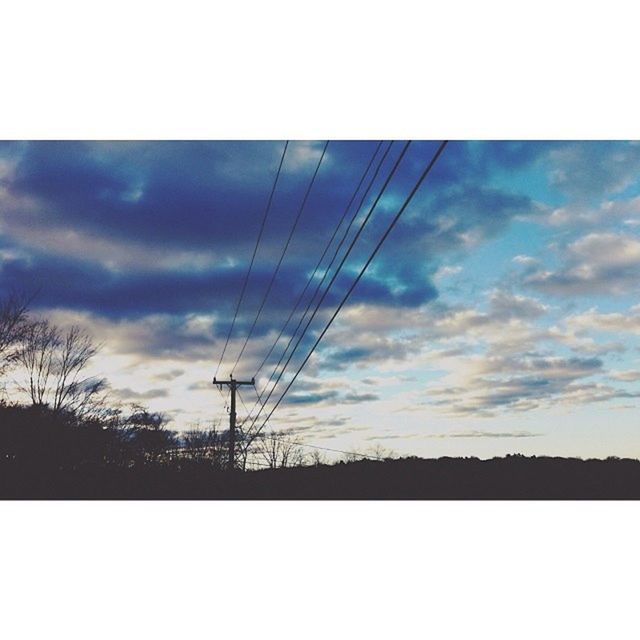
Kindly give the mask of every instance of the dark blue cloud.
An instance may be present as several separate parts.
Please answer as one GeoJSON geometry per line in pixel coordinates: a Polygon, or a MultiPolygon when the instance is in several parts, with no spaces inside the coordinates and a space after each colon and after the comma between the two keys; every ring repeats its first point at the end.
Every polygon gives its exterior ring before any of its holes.
{"type": "MultiPolygon", "coordinates": [[[[14,165],[1,184],[9,195],[0,212],[3,224],[0,246],[14,251],[0,262],[0,289],[38,290],[37,306],[84,310],[113,319],[145,317],[150,314],[166,314],[178,327],[188,313],[213,313],[223,320],[211,327],[211,339],[225,336],[253,248],[283,142],[52,142],[4,143],[0,153],[14,165]],[[43,229],[58,239],[73,231],[73,243],[97,239],[119,249],[106,257],[52,245],[43,229]],[[197,260],[163,264],[160,258],[181,253],[211,256],[207,264],[199,266],[197,260]],[[137,262],[131,259],[138,247],[148,252],[137,262]]],[[[549,150],[545,144],[452,142],[353,295],[352,300],[402,308],[420,306],[438,297],[432,278],[444,253],[464,249],[463,234],[474,231],[479,238],[498,233],[514,216],[536,213],[530,200],[485,187],[483,183],[493,166],[525,165],[549,150]]],[[[260,336],[280,327],[343,212],[362,173],[377,145],[375,141],[333,141],[254,336],[260,336]]],[[[322,143],[291,142],[279,186],[236,329],[237,336],[246,334],[284,244],[322,148],[322,143]]],[[[335,307],[439,143],[426,141],[414,143],[350,258],[347,269],[325,300],[325,309],[335,307]]],[[[371,193],[375,194],[403,145],[396,143],[371,193]]]]}
{"type": "Polygon", "coordinates": [[[318,404],[330,400],[335,401],[338,395],[338,392],[334,390],[329,390],[324,392],[308,393],[294,393],[287,396],[286,395],[285,404],[294,405],[318,404]]]}
{"type": "MultiPolygon", "coordinates": [[[[15,176],[8,185],[12,194],[37,196],[41,210],[40,222],[83,230],[100,236],[171,248],[206,249],[237,259],[239,252],[248,253],[255,239],[283,143],[259,142],[233,143],[175,142],[122,143],[122,150],[115,143],[85,142],[36,142],[29,144],[20,156],[15,176]]],[[[370,142],[346,143],[335,142],[330,149],[330,161],[323,165],[296,237],[296,244],[308,249],[308,239],[329,229],[347,202],[355,173],[363,169],[375,144],[370,142]]],[[[307,145],[293,142],[290,149],[272,211],[265,241],[267,254],[279,250],[291,226],[316,162],[315,156],[302,163],[298,158],[300,148],[307,149],[307,145]]]]}

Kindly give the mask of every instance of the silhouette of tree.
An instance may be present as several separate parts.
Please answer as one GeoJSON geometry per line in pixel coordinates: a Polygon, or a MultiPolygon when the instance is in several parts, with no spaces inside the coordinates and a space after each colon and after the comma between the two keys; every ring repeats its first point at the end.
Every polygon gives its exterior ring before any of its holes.
{"type": "Polygon", "coordinates": [[[65,412],[80,416],[85,416],[97,410],[101,404],[101,395],[107,387],[105,378],[82,377],[83,371],[89,362],[98,352],[99,348],[85,331],[74,325],[65,333],[45,319],[28,322],[21,334],[21,344],[16,357],[25,369],[27,381],[19,387],[29,395],[33,405],[50,407],[54,412],[65,412]]]}
{"type": "Polygon", "coordinates": [[[312,466],[321,466],[327,464],[326,458],[324,454],[320,450],[314,449],[308,454],[308,458],[312,466]]]}
{"type": "Polygon", "coordinates": [[[228,446],[225,438],[214,427],[210,429],[193,429],[186,432],[182,435],[181,439],[183,454],[186,459],[199,462],[211,462],[216,468],[221,468],[225,465],[228,452],[228,446]]]}
{"type": "Polygon", "coordinates": [[[366,451],[373,457],[381,459],[392,459],[395,455],[392,450],[382,446],[379,443],[366,451]]]}
{"type": "Polygon", "coordinates": [[[18,356],[19,346],[25,331],[28,319],[27,313],[29,301],[26,297],[14,293],[8,295],[0,303],[0,375],[4,375],[8,369],[18,361],[18,356]]]}
{"type": "Polygon", "coordinates": [[[124,419],[123,426],[127,435],[127,439],[130,445],[133,458],[139,462],[156,462],[166,456],[168,450],[176,446],[176,437],[174,433],[166,429],[167,417],[160,413],[150,411],[139,405],[133,405],[131,414],[124,419]]]}
{"type": "Polygon", "coordinates": [[[22,337],[22,344],[17,356],[26,371],[28,379],[27,385],[21,387],[29,396],[34,406],[42,406],[48,404],[47,400],[51,391],[51,379],[54,375],[53,371],[55,366],[55,354],[59,346],[60,338],[58,330],[46,320],[33,321],[26,327],[22,337]]]}
{"type": "Polygon", "coordinates": [[[356,462],[363,459],[363,455],[355,451],[348,451],[343,454],[342,459],[343,462],[348,463],[356,462]]]}
{"type": "Polygon", "coordinates": [[[276,432],[262,434],[253,441],[254,451],[259,460],[264,462],[271,468],[300,466],[304,463],[305,457],[303,450],[293,439],[290,435],[276,432]]]}

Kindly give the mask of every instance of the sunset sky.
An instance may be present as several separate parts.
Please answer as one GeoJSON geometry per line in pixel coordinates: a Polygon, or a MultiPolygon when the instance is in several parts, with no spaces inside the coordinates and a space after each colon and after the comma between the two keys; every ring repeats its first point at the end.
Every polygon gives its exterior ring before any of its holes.
{"type": "MultiPolygon", "coordinates": [[[[309,444],[363,451],[378,444],[403,455],[502,455],[506,453],[640,457],[637,416],[640,405],[640,144],[624,142],[454,142],[450,143],[270,423],[273,429],[291,429],[309,444]]],[[[32,309],[62,325],[81,324],[104,346],[92,369],[110,380],[112,401],[144,404],[171,417],[174,429],[226,419],[222,398],[212,383],[283,150],[283,142],[113,142],[0,142],[0,289],[37,293],[32,309]]],[[[234,375],[250,379],[272,345],[344,211],[379,141],[331,141],[263,312],[234,375]]],[[[325,142],[290,142],[256,261],[219,376],[227,378],[251,325],[321,155],[325,142]]],[[[414,141],[330,295],[312,327],[320,330],[439,144],[414,141]]],[[[393,144],[371,193],[376,193],[403,145],[393,144]]],[[[256,381],[261,390],[285,344],[276,350],[256,381]]],[[[257,395],[247,388],[241,394],[250,409],[257,395]]],[[[311,344],[304,342],[293,362],[300,362],[311,344]]]]}

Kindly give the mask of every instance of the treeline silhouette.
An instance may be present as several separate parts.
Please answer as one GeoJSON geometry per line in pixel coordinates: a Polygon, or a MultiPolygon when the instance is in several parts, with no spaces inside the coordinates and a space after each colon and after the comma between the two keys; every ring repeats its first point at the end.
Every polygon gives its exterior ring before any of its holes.
{"type": "Polygon", "coordinates": [[[513,455],[487,460],[472,458],[423,459],[414,457],[382,460],[358,459],[355,452],[329,465],[318,452],[304,456],[294,441],[278,434],[268,434],[266,451],[259,448],[252,453],[255,464],[248,463],[243,471],[227,472],[227,435],[213,429],[180,433],[167,429],[160,416],[141,409],[128,413],[114,411],[109,417],[78,418],[75,414],[42,407],[2,403],[0,407],[0,498],[204,499],[209,498],[302,499],[640,499],[640,461],[610,457],[604,460],[513,455]]]}
{"type": "MultiPolygon", "coordinates": [[[[640,461],[610,457],[604,460],[513,455],[487,460],[464,458],[423,459],[414,457],[382,460],[356,459],[355,453],[329,465],[318,455],[281,458],[231,473],[226,472],[227,451],[225,434],[214,430],[179,433],[167,429],[157,415],[146,412],[118,413],[107,419],[79,419],[74,415],[42,407],[1,404],[0,409],[0,497],[30,499],[210,499],[640,499],[640,461]]],[[[270,444],[288,441],[273,433],[270,444]]]]}
{"type": "Polygon", "coordinates": [[[640,498],[640,461],[628,459],[593,459],[510,456],[488,460],[474,458],[396,459],[379,447],[369,452],[345,452],[342,458],[329,464],[319,448],[307,450],[291,434],[272,432],[255,437],[239,428],[237,454],[231,473],[228,457],[228,432],[214,426],[179,432],[168,429],[166,417],[139,405],[124,407],[109,401],[109,383],[103,378],[84,374],[100,347],[80,327],[59,328],[46,319],[30,317],[26,298],[12,295],[0,302],[0,375],[5,382],[4,399],[0,400],[0,498],[199,499],[203,498],[306,499],[560,499],[640,498]]]}
{"type": "Polygon", "coordinates": [[[415,457],[381,460],[342,460],[329,464],[305,459],[295,466],[227,472],[223,456],[204,446],[176,445],[183,436],[169,431],[164,433],[134,422],[106,428],[99,424],[76,424],[32,408],[4,406],[1,410],[0,446],[3,453],[0,465],[0,497],[27,499],[640,499],[640,460],[618,458],[588,459],[513,455],[485,460],[474,458],[454,458],[424,459],[415,457]]]}

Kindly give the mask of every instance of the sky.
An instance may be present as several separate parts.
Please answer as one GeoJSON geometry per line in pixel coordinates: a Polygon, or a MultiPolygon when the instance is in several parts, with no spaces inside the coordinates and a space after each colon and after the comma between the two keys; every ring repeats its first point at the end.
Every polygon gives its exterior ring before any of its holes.
{"type": "MultiPolygon", "coordinates": [[[[451,141],[269,423],[269,428],[290,431],[304,442],[332,448],[364,451],[379,446],[401,455],[488,457],[507,454],[640,457],[637,414],[640,394],[640,143],[619,141],[451,141]]],[[[0,143],[0,292],[34,292],[33,311],[65,327],[79,323],[103,346],[90,371],[108,377],[112,403],[140,403],[167,415],[175,429],[226,423],[225,398],[210,383],[215,372],[227,379],[246,339],[297,216],[298,221],[262,311],[233,374],[263,389],[299,319],[298,313],[277,337],[327,245],[328,251],[303,300],[304,309],[345,229],[347,246],[403,148],[403,142],[329,141],[299,141],[289,142],[256,257],[225,356],[218,367],[282,155],[284,141],[41,141],[0,143]],[[380,162],[371,190],[364,191],[380,162]],[[264,368],[258,366],[276,344],[264,368]]],[[[437,148],[437,141],[413,141],[286,371],[294,373],[437,148]]],[[[241,422],[256,401],[256,393],[247,387],[237,410],[241,422]]],[[[273,395],[275,401],[290,375],[286,373],[273,395]]]]}

